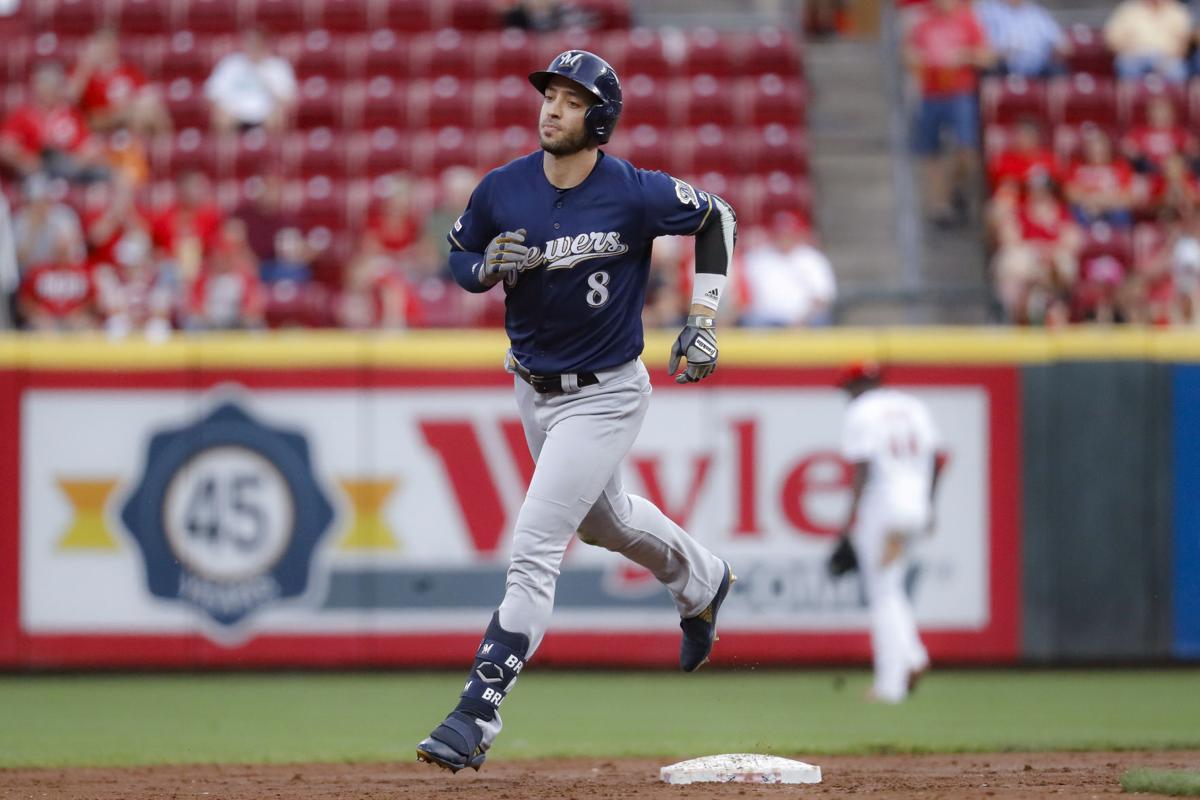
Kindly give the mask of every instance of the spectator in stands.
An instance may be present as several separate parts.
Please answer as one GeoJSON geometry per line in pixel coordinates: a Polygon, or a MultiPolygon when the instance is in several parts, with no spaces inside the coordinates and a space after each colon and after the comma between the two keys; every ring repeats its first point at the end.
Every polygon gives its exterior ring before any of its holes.
{"type": "Polygon", "coordinates": [[[687,312],[679,283],[682,257],[680,237],[661,237],[655,240],[652,250],[645,305],[642,314],[643,326],[651,328],[668,328],[681,323],[687,312]]]}
{"type": "Polygon", "coordinates": [[[1074,218],[1080,225],[1087,227],[1097,222],[1104,222],[1116,228],[1128,228],[1132,223],[1133,189],[1133,170],[1124,159],[1114,158],[1109,137],[1101,128],[1087,125],[1082,132],[1082,158],[1069,168],[1063,188],[1074,218]]]}
{"type": "Polygon", "coordinates": [[[590,27],[592,21],[588,14],[567,3],[556,0],[519,0],[503,12],[502,25],[507,28],[517,28],[539,33],[557,30],[565,28],[590,27]]]}
{"type": "Polygon", "coordinates": [[[448,246],[446,238],[456,220],[466,207],[479,177],[470,167],[456,166],[445,170],[440,177],[437,203],[432,212],[423,222],[423,235],[420,245],[421,250],[417,258],[420,263],[426,264],[449,281],[447,258],[448,246]]]}
{"type": "Polygon", "coordinates": [[[996,223],[998,244],[992,267],[997,294],[1010,319],[1020,323],[1054,323],[1066,321],[1068,310],[1066,300],[1068,288],[1075,282],[1083,236],[1058,196],[1055,185],[1043,176],[1034,175],[1025,186],[1024,200],[998,210],[996,223]]]}
{"type": "Polygon", "coordinates": [[[1017,122],[1013,132],[1011,143],[998,154],[992,157],[987,166],[988,179],[994,192],[1010,184],[1018,188],[1024,185],[1035,172],[1055,180],[1058,176],[1057,160],[1053,152],[1043,144],[1041,124],[1036,120],[1025,118],[1017,122]]]}
{"type": "Polygon", "coordinates": [[[1166,320],[1174,324],[1195,325],[1200,324],[1200,214],[1193,213],[1172,226],[1172,232],[1163,251],[1164,259],[1159,270],[1168,278],[1171,287],[1165,315],[1166,320]]]}
{"type": "Polygon", "coordinates": [[[381,254],[402,263],[412,260],[412,252],[422,236],[423,220],[414,207],[414,184],[409,177],[397,174],[390,177],[383,201],[369,216],[361,243],[361,251],[370,254],[381,254]]]}
{"type": "Polygon", "coordinates": [[[203,269],[193,284],[191,291],[188,327],[195,329],[248,329],[261,327],[264,319],[265,294],[258,275],[258,266],[247,240],[245,225],[241,220],[232,217],[221,224],[218,235],[203,269]]]}
{"type": "Polygon", "coordinates": [[[987,34],[988,40],[997,57],[997,65],[1003,73],[1033,78],[1050,76],[1061,73],[1064,68],[1061,59],[1070,53],[1070,44],[1061,27],[1046,9],[1031,0],[984,0],[976,6],[976,13],[987,34]]]}
{"type": "Polygon", "coordinates": [[[212,125],[216,130],[226,132],[261,127],[273,132],[284,131],[297,98],[297,82],[291,64],[281,57],[272,55],[264,31],[251,28],[244,33],[242,50],[231,53],[220,60],[205,84],[205,95],[212,106],[212,125]]]}
{"type": "Polygon", "coordinates": [[[198,275],[204,257],[214,244],[223,220],[223,214],[213,198],[211,183],[202,172],[191,171],[180,175],[177,184],[177,196],[174,202],[159,210],[151,217],[151,232],[154,243],[164,256],[176,265],[182,280],[189,283],[198,275]]]}
{"type": "Polygon", "coordinates": [[[1188,78],[1185,60],[1191,39],[1192,25],[1186,5],[1175,0],[1123,0],[1115,9],[1104,26],[1105,41],[1116,56],[1115,64],[1118,75],[1123,78],[1136,78],[1151,74],[1157,74],[1174,83],[1182,83],[1188,78]]]}
{"type": "Polygon", "coordinates": [[[146,183],[150,175],[150,169],[145,145],[143,139],[127,130],[122,129],[109,134],[104,140],[104,158],[108,164],[113,178],[121,181],[132,187],[139,187],[146,183]]]}
{"type": "Polygon", "coordinates": [[[919,76],[921,95],[915,130],[915,150],[924,158],[926,187],[929,194],[933,222],[941,228],[965,221],[975,168],[975,156],[979,143],[977,88],[977,70],[992,65],[993,58],[982,29],[970,6],[963,0],[934,0],[928,11],[909,31],[904,50],[906,64],[919,76]],[[949,154],[944,151],[942,135],[947,128],[955,141],[949,154]]]}
{"type": "Polygon", "coordinates": [[[78,64],[70,77],[67,93],[72,102],[76,103],[85,116],[92,130],[104,132],[127,128],[139,135],[150,135],[171,130],[170,116],[157,90],[146,82],[146,78],[136,66],[122,61],[118,47],[117,32],[111,28],[101,28],[83,48],[78,64]]]}
{"type": "Polygon", "coordinates": [[[313,256],[303,234],[297,227],[279,229],[271,258],[260,261],[260,276],[264,283],[269,284],[288,282],[295,284],[306,284],[312,279],[311,263],[313,256]]]}
{"type": "Polygon", "coordinates": [[[246,224],[248,242],[260,263],[275,260],[278,237],[282,229],[298,227],[296,221],[283,210],[283,179],[278,173],[271,173],[260,179],[253,179],[248,182],[246,199],[232,214],[246,224]]]}
{"type": "Polygon", "coordinates": [[[155,341],[167,338],[171,332],[173,319],[179,310],[181,287],[170,263],[156,259],[150,235],[144,228],[134,227],[125,232],[112,250],[112,261],[95,264],[94,269],[98,308],[106,331],[111,338],[121,338],[138,332],[155,341]]]}
{"type": "Polygon", "coordinates": [[[47,61],[35,68],[31,82],[30,101],[12,111],[0,131],[0,161],[22,177],[42,170],[50,175],[84,182],[106,178],[107,170],[99,143],[90,133],[83,118],[68,100],[66,93],[66,78],[60,65],[47,61]]]}
{"type": "Polygon", "coordinates": [[[1144,216],[1154,218],[1174,217],[1181,218],[1191,218],[1198,206],[1200,192],[1195,175],[1191,172],[1185,159],[1177,152],[1166,157],[1159,171],[1146,177],[1143,184],[1143,195],[1141,199],[1141,210],[1144,216]]]}
{"type": "Polygon", "coordinates": [[[1200,155],[1200,147],[1195,136],[1182,125],[1177,122],[1175,106],[1169,98],[1164,96],[1154,96],[1148,102],[1146,108],[1146,123],[1134,126],[1128,130],[1122,142],[1122,148],[1127,158],[1138,172],[1160,172],[1169,156],[1179,154],[1191,160],[1200,155]]]}
{"type": "Polygon", "coordinates": [[[23,187],[24,207],[17,213],[14,222],[14,239],[17,263],[22,273],[36,265],[48,263],[77,263],[83,261],[86,251],[83,232],[78,215],[69,205],[55,201],[51,181],[38,172],[25,179],[23,187]]]}
{"type": "Polygon", "coordinates": [[[771,220],[767,240],[747,252],[743,272],[748,294],[741,320],[743,325],[754,327],[784,327],[826,325],[831,321],[831,311],[836,292],[836,284],[831,264],[825,255],[815,247],[810,226],[798,212],[777,212],[771,220]]]}
{"type": "Polygon", "coordinates": [[[421,305],[415,288],[391,258],[379,253],[364,253],[348,262],[343,281],[343,291],[337,303],[336,314],[339,325],[353,329],[399,329],[422,326],[424,322],[421,305]]]}

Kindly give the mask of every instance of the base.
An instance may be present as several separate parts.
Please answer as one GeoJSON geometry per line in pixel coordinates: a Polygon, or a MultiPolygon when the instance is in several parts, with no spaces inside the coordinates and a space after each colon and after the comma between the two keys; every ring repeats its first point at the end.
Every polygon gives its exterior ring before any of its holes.
{"type": "Polygon", "coordinates": [[[724,754],[697,758],[662,767],[659,772],[662,781],[671,784],[711,783],[802,784],[816,784],[821,782],[821,770],[818,766],[775,756],[756,754],[724,754]]]}

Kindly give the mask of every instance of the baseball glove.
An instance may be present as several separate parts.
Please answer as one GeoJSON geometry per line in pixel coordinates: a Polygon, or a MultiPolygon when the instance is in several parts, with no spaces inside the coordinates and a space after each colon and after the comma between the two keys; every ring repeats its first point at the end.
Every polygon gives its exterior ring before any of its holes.
{"type": "Polygon", "coordinates": [[[827,562],[828,573],[833,577],[839,577],[858,569],[857,555],[848,535],[842,535],[839,539],[827,562]]]}

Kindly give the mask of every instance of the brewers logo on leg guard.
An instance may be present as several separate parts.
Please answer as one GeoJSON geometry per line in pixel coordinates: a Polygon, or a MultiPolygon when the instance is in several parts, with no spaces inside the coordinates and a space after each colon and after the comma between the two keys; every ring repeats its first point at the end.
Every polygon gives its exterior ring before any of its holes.
{"type": "Polygon", "coordinates": [[[487,751],[501,727],[498,709],[524,667],[529,645],[528,637],[506,631],[500,626],[497,612],[493,616],[482,641],[456,708],[417,748],[418,759],[441,766],[455,772],[468,766],[478,770],[485,760],[487,751]]]}

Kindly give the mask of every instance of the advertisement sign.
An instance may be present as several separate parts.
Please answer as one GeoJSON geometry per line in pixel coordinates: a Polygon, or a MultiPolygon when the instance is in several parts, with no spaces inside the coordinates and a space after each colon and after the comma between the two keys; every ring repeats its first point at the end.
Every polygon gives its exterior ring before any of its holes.
{"type": "MultiPolygon", "coordinates": [[[[301,374],[267,370],[31,375],[17,393],[19,573],[13,646],[0,650],[19,662],[70,664],[458,664],[502,597],[514,521],[533,469],[507,377],[496,370],[442,372],[324,370],[301,374]]],[[[847,511],[849,471],[838,455],[846,398],[817,370],[732,368],[699,389],[658,383],[641,433],[622,469],[626,491],[646,497],[733,566],[740,579],[722,611],[719,663],[794,663],[865,658],[866,608],[857,576],[833,581],[823,566],[847,511]]],[[[894,380],[930,406],[950,458],[937,503],[937,531],[918,545],[908,584],[933,656],[963,660],[1013,658],[1017,648],[1017,537],[1015,381],[1011,368],[926,368],[894,369],[894,380]]],[[[610,552],[573,540],[565,556],[551,628],[539,660],[553,663],[670,665],[678,645],[678,618],[667,593],[648,572],[610,552]]]]}

